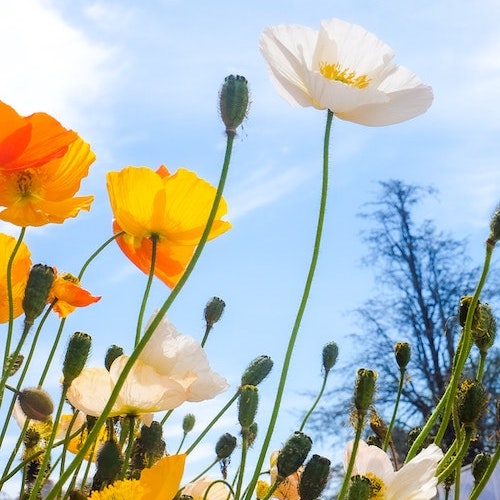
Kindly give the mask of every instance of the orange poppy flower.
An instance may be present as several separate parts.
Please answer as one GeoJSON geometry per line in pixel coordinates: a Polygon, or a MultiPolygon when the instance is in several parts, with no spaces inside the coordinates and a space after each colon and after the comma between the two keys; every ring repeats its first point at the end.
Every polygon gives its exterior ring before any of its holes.
{"type": "MultiPolygon", "coordinates": [[[[124,231],[124,235],[117,237],[117,243],[128,258],[145,273],[149,273],[152,255],[152,238],[157,238],[155,269],[155,275],[169,287],[174,287],[182,275],[191,258],[204,230],[216,192],[214,187],[191,171],[182,168],[172,175],[164,165],[155,172],[147,167],[133,167],[129,166],[118,172],[107,172],[107,186],[114,217],[113,230],[115,234],[124,231]]],[[[213,239],[228,230],[232,226],[229,222],[221,220],[227,212],[227,203],[222,198],[209,237],[213,239]]]]}
{"type": "Polygon", "coordinates": [[[0,207],[5,207],[0,212],[0,219],[21,226],[40,226],[49,223],[62,223],[66,218],[74,217],[82,210],[89,210],[94,196],[73,197],[80,187],[81,179],[88,174],[88,169],[96,157],[89,147],[75,132],[66,130],[55,119],[44,113],[37,113],[25,118],[18,115],[12,108],[0,102],[0,207]]]}
{"type": "Polygon", "coordinates": [[[23,118],[11,107],[0,101],[0,170],[7,172],[17,171],[41,166],[51,160],[63,157],[69,145],[76,140],[77,136],[76,132],[66,129],[56,120],[48,114],[39,112],[23,118]]]}
{"type": "Polygon", "coordinates": [[[50,303],[56,300],[53,309],[62,318],[66,317],[78,307],[85,307],[100,300],[102,296],[94,296],[87,290],[81,287],[78,279],[70,273],[58,274],[54,280],[49,294],[48,301],[50,303]]]}
{"type": "MultiPolygon", "coordinates": [[[[13,262],[11,278],[14,312],[13,318],[20,316],[23,312],[22,303],[27,282],[31,267],[30,251],[24,243],[21,243],[13,262]]],[[[9,319],[7,279],[7,265],[17,240],[14,237],[0,233],[0,323],[6,323],[9,319]]]]}

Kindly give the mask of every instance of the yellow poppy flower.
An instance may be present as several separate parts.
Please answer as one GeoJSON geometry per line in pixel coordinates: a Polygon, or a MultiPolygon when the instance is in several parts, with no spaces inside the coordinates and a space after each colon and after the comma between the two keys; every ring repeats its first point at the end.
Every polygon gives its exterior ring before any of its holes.
{"type": "Polygon", "coordinates": [[[172,500],[175,496],[179,488],[183,473],[186,455],[182,454],[163,457],[151,467],[143,470],[139,480],[132,479],[115,481],[112,485],[108,486],[101,491],[94,491],[89,498],[91,500],[172,500]]]}
{"type": "Polygon", "coordinates": [[[57,299],[53,307],[54,311],[58,313],[61,318],[66,317],[78,307],[84,307],[99,301],[102,297],[98,296],[94,296],[87,290],[81,287],[78,279],[69,273],[58,274],[54,280],[49,294],[48,301],[50,303],[57,299]]]}
{"type": "MultiPolygon", "coordinates": [[[[27,246],[22,242],[13,261],[11,280],[12,280],[12,289],[14,312],[14,318],[20,316],[23,312],[22,302],[31,266],[30,252],[27,246]]],[[[6,323],[9,319],[8,301],[7,278],[7,265],[17,240],[14,237],[0,233],[0,323],[6,323]]]]}
{"type": "Polygon", "coordinates": [[[43,164],[33,167],[13,169],[0,165],[0,207],[5,207],[0,212],[0,219],[21,226],[40,226],[50,223],[62,223],[67,218],[77,216],[81,210],[89,210],[94,197],[90,196],[74,197],[79,188],[82,178],[88,174],[89,167],[95,159],[94,153],[90,150],[90,146],[78,137],[67,147],[63,156],[53,158],[43,164]]]}
{"type": "MultiPolygon", "coordinates": [[[[146,167],[133,167],[129,166],[118,172],[107,172],[107,185],[111,206],[115,217],[113,228],[114,234],[123,231],[125,234],[117,238],[117,243],[128,258],[145,273],[149,273],[152,254],[152,238],[157,238],[157,252],[155,264],[155,275],[169,287],[173,287],[178,282],[191,258],[203,232],[215,195],[215,188],[191,171],[181,168],[174,174],[170,174],[165,166],[161,166],[156,172],[146,167]]],[[[228,212],[226,202],[222,199],[208,239],[213,239],[231,228],[231,223],[220,219],[228,212]]]]}
{"type": "Polygon", "coordinates": [[[312,106],[318,109],[328,109],[341,119],[371,126],[382,126],[401,122],[417,116],[426,111],[433,101],[432,89],[420,81],[418,77],[402,66],[395,65],[391,61],[394,56],[392,49],[376,37],[359,26],[337,19],[322,21],[319,32],[304,26],[292,25],[269,26],[263,32],[260,39],[261,51],[268,64],[273,82],[280,93],[290,104],[297,106],[312,106]]]}

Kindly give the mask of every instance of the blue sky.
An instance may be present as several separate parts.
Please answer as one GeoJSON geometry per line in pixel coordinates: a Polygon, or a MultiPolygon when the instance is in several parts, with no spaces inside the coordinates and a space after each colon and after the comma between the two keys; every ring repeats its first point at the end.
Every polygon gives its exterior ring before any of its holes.
{"type": "MultiPolygon", "coordinates": [[[[227,302],[227,309],[206,347],[213,366],[235,386],[247,362],[261,354],[269,354],[277,365],[263,392],[271,398],[307,271],[318,204],[323,130],[326,114],[313,109],[291,108],[274,90],[258,48],[259,33],[269,24],[300,23],[317,29],[321,20],[336,17],[364,26],[396,50],[395,62],[406,66],[434,88],[435,102],[427,113],[411,121],[388,127],[370,128],[338,120],[334,122],[331,153],[332,174],[324,241],[309,305],[302,324],[286,398],[284,418],[273,443],[276,448],[294,430],[295,420],[287,411],[298,400],[296,394],[320,385],[320,349],[330,339],[339,342],[341,362],[348,363],[350,347],[344,339],[354,326],[348,313],[375,292],[371,269],[361,267],[363,222],[354,216],[373,195],[377,181],[395,178],[438,188],[440,200],[429,200],[419,215],[436,219],[439,227],[471,240],[471,253],[479,264],[490,215],[500,198],[499,152],[500,110],[500,4],[494,0],[474,2],[434,1],[267,1],[242,2],[160,1],[3,0],[0,4],[0,63],[0,98],[24,114],[42,110],[55,115],[66,127],[76,129],[92,146],[98,157],[80,192],[96,196],[92,211],[63,224],[28,231],[27,240],[35,260],[76,274],[87,256],[110,235],[112,217],[105,187],[105,172],[132,165],[187,167],[216,184],[224,153],[224,128],[218,116],[217,95],[226,74],[242,74],[249,80],[252,105],[235,145],[226,191],[232,230],[209,245],[192,278],[168,314],[180,331],[202,338],[202,310],[207,300],[216,294],[227,302]]],[[[87,272],[83,285],[104,298],[97,304],[72,314],[65,331],[84,330],[95,338],[91,363],[100,363],[108,344],[117,343],[130,347],[145,277],[113,246],[87,272]]],[[[154,286],[149,312],[162,303],[169,291],[158,281],[154,286]]],[[[50,346],[51,328],[46,329],[42,351],[50,346]]],[[[219,431],[238,432],[231,419],[219,431]]],[[[268,400],[261,402],[262,423],[268,409],[268,400]]],[[[52,387],[56,391],[59,367],[55,367],[52,387]]],[[[16,228],[1,224],[0,229],[12,234],[16,228]]],[[[172,432],[172,450],[176,445],[176,428],[172,432]]],[[[210,408],[198,417],[207,420],[210,408]]]]}

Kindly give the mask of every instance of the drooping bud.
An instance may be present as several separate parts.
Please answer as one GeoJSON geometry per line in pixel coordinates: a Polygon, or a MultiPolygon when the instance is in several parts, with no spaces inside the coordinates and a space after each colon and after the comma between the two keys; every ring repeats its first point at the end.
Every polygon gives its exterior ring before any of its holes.
{"type": "Polygon", "coordinates": [[[28,388],[18,392],[18,400],[22,410],[27,417],[34,420],[43,421],[48,419],[53,412],[54,406],[50,396],[47,392],[40,388],[28,388]]]}
{"type": "Polygon", "coordinates": [[[348,495],[348,500],[369,500],[370,496],[371,489],[370,480],[364,476],[356,475],[351,477],[351,480],[348,495]]]}
{"type": "Polygon", "coordinates": [[[489,304],[483,303],[478,305],[479,317],[476,327],[471,330],[472,337],[475,344],[482,353],[486,353],[493,345],[496,337],[497,325],[489,304]]]}
{"type": "Polygon", "coordinates": [[[322,354],[322,361],[325,372],[327,374],[335,364],[338,356],[338,345],[334,342],[329,342],[324,346],[322,354]]]}
{"type": "Polygon", "coordinates": [[[25,313],[25,324],[29,326],[33,325],[34,321],[43,311],[47,302],[55,274],[54,268],[40,264],[35,264],[31,270],[28,279],[23,300],[23,309],[25,313]]]}
{"type": "Polygon", "coordinates": [[[471,469],[475,484],[477,484],[481,479],[486,471],[488,467],[491,462],[491,454],[486,452],[482,452],[477,454],[472,463],[471,469]]]}
{"type": "Polygon", "coordinates": [[[254,421],[250,426],[247,432],[247,443],[249,447],[253,446],[254,443],[258,433],[258,424],[254,421]]]}
{"type": "Polygon", "coordinates": [[[236,447],[237,442],[237,438],[229,433],[224,433],[219,439],[216,444],[215,448],[216,456],[218,460],[227,459],[233,452],[236,447]]]}
{"type": "Polygon", "coordinates": [[[320,497],[321,494],[326,486],[330,471],[330,466],[331,462],[327,458],[314,454],[306,465],[301,475],[299,485],[299,493],[301,500],[314,500],[320,497]]]}
{"type": "Polygon", "coordinates": [[[91,345],[91,336],[82,332],[75,332],[70,338],[63,365],[63,387],[67,389],[76,377],[78,377],[86,364],[91,345]]]}
{"type": "Polygon", "coordinates": [[[457,391],[455,404],[456,404],[459,420],[466,427],[475,427],[476,422],[480,419],[486,410],[488,399],[486,392],[483,386],[479,381],[473,380],[464,380],[461,384],[457,391]]]}
{"type": "Polygon", "coordinates": [[[411,356],[411,347],[409,343],[405,342],[396,342],[394,350],[397,363],[401,370],[405,370],[410,360],[411,356]]]}
{"type": "Polygon", "coordinates": [[[204,316],[206,323],[207,327],[213,327],[214,324],[219,321],[224,311],[226,303],[221,299],[217,297],[213,297],[207,304],[204,310],[204,316]]]}
{"type": "Polygon", "coordinates": [[[115,359],[122,355],[123,355],[124,351],[123,348],[116,345],[111,345],[108,349],[105,356],[104,364],[107,370],[109,371],[112,364],[115,359]]]}
{"type": "Polygon", "coordinates": [[[273,361],[269,356],[263,355],[253,360],[242,375],[241,382],[241,386],[248,385],[252,385],[256,386],[266,378],[270,372],[273,366],[273,361]]]}
{"type": "Polygon", "coordinates": [[[192,431],[194,427],[196,419],[194,414],[186,414],[183,419],[183,421],[182,425],[184,434],[186,434],[192,431]]]}
{"type": "Polygon", "coordinates": [[[235,135],[237,127],[241,125],[247,114],[249,99],[248,83],[245,77],[238,75],[230,75],[226,77],[219,96],[221,117],[226,127],[226,133],[235,135]]]}
{"type": "Polygon", "coordinates": [[[297,471],[299,467],[303,464],[312,446],[312,442],[311,438],[302,432],[296,431],[287,441],[279,452],[277,462],[278,478],[283,479],[297,471]]]}
{"type": "Polygon", "coordinates": [[[112,483],[118,478],[122,465],[123,460],[119,445],[113,440],[109,440],[103,443],[97,456],[96,463],[97,469],[93,479],[92,490],[99,490],[112,483]]]}
{"type": "Polygon", "coordinates": [[[379,415],[375,409],[376,408],[372,408],[370,412],[370,426],[372,430],[378,439],[383,443],[387,434],[388,428],[387,424],[383,420],[379,415]]]}
{"type": "Polygon", "coordinates": [[[361,412],[366,412],[371,404],[372,402],[375,390],[375,383],[377,378],[377,374],[375,371],[368,369],[359,369],[357,373],[357,379],[355,385],[354,401],[357,410],[361,412]]]}
{"type": "Polygon", "coordinates": [[[258,387],[251,385],[245,385],[240,388],[240,391],[238,413],[239,422],[242,429],[242,435],[245,437],[251,425],[254,421],[258,405],[258,387]]]}
{"type": "Polygon", "coordinates": [[[490,233],[487,240],[487,244],[494,247],[496,243],[500,240],[500,204],[496,209],[491,219],[490,224],[490,233]]]}

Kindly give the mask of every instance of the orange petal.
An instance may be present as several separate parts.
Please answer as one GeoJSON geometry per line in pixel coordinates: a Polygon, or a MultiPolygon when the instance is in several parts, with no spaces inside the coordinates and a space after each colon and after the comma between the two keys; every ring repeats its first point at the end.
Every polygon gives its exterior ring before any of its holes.
{"type": "Polygon", "coordinates": [[[73,312],[76,307],[84,307],[99,301],[102,297],[98,296],[94,296],[87,290],[83,288],[77,283],[75,283],[67,279],[63,275],[56,278],[53,283],[49,297],[49,301],[57,300],[54,306],[54,310],[58,313],[60,317],[66,317],[69,313],[73,312]]]}
{"type": "Polygon", "coordinates": [[[164,457],[157,461],[151,468],[147,468],[142,471],[140,478],[140,482],[145,491],[141,500],[172,500],[179,489],[183,474],[186,456],[184,453],[179,455],[173,455],[164,457]]]}

